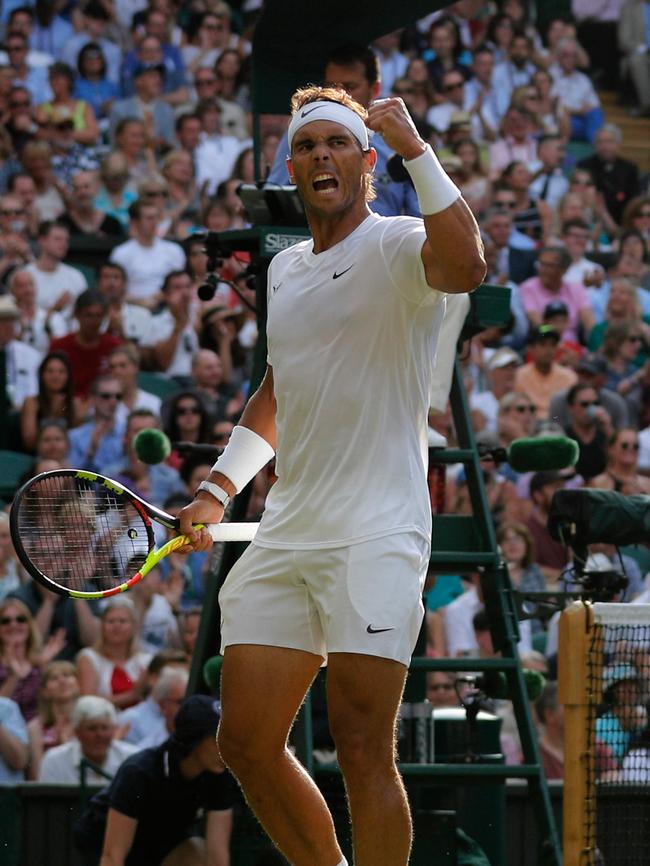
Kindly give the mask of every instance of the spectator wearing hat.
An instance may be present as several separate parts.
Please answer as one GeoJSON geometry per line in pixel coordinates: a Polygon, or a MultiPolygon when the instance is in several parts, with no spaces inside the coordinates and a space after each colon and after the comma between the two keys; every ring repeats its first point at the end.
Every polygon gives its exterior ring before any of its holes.
{"type": "MultiPolygon", "coordinates": [[[[621,396],[605,387],[608,372],[606,359],[599,354],[587,353],[581,357],[575,369],[579,382],[591,385],[598,396],[598,401],[607,413],[615,430],[627,424],[628,420],[628,411],[626,402],[621,396]]],[[[570,424],[567,396],[568,391],[564,390],[554,395],[551,401],[550,410],[550,417],[556,420],[565,430],[570,424]]]]}
{"type": "Polygon", "coordinates": [[[603,472],[607,462],[607,444],[613,433],[611,419],[599,401],[599,396],[595,388],[589,384],[577,382],[567,392],[569,423],[565,428],[567,436],[575,440],[579,447],[579,456],[574,468],[586,482],[603,472]]]}
{"type": "Polygon", "coordinates": [[[536,553],[536,561],[549,584],[554,584],[559,578],[567,563],[567,552],[565,546],[551,536],[548,527],[548,521],[553,495],[559,490],[564,488],[566,482],[572,473],[565,471],[546,470],[533,474],[530,480],[530,497],[532,505],[529,515],[523,522],[532,537],[536,553]]]}
{"type": "Polygon", "coordinates": [[[606,712],[596,719],[595,728],[596,740],[609,748],[617,764],[621,764],[631,742],[647,724],[647,713],[641,702],[639,674],[635,666],[628,663],[610,665],[604,668],[602,677],[603,693],[603,702],[607,708],[606,712]]]}
{"type": "Polygon", "coordinates": [[[216,742],[216,733],[220,717],[219,701],[204,695],[195,695],[185,700],[175,719],[175,734],[159,746],[143,750],[129,758],[120,768],[110,786],[93,797],[75,829],[75,845],[87,856],[97,858],[101,851],[101,866],[159,866],[162,862],[181,863],[185,866],[229,866],[233,808],[238,796],[235,783],[220,758],[216,742]],[[206,813],[205,839],[194,835],[198,809],[206,813]]]}
{"type": "Polygon", "coordinates": [[[550,401],[555,393],[568,388],[576,382],[577,377],[574,371],[555,362],[554,357],[560,341],[559,333],[547,325],[539,325],[531,330],[528,341],[530,349],[531,360],[517,370],[515,377],[515,389],[529,395],[531,401],[537,408],[538,418],[546,420],[549,416],[550,401]]]}
{"type": "Polygon", "coordinates": [[[115,139],[119,122],[124,119],[138,119],[144,123],[146,139],[158,150],[173,145],[175,134],[174,128],[175,118],[173,108],[162,99],[163,83],[166,68],[161,64],[140,64],[133,69],[135,95],[116,101],[111,108],[109,119],[111,138],[115,139]]]}
{"type": "Polygon", "coordinates": [[[518,353],[508,347],[501,347],[492,353],[488,359],[486,365],[488,387],[484,391],[470,393],[470,408],[474,411],[479,411],[485,420],[484,431],[489,432],[497,432],[497,419],[500,400],[507,394],[513,391],[517,369],[521,366],[522,361],[518,353]]]}
{"type": "Polygon", "coordinates": [[[569,324],[561,336],[565,339],[580,343],[579,330],[586,341],[595,322],[588,294],[581,284],[567,282],[563,276],[571,262],[569,253],[562,247],[547,246],[540,250],[538,258],[538,275],[523,282],[520,287],[522,301],[532,327],[541,325],[544,308],[548,303],[558,300],[565,301],[569,311],[569,324]]]}
{"type": "MultiPolygon", "coordinates": [[[[111,702],[105,698],[93,695],[87,695],[76,700],[71,719],[75,735],[74,739],[48,750],[44,755],[39,774],[39,782],[78,785],[81,779],[81,763],[86,760],[99,767],[107,774],[113,775],[126,758],[136,752],[136,747],[117,739],[117,713],[111,702]]],[[[88,767],[86,779],[90,784],[100,784],[105,780],[93,769],[88,767]]]]}
{"type": "MultiPolygon", "coordinates": [[[[569,310],[567,304],[561,300],[555,300],[547,304],[544,308],[542,319],[542,323],[551,327],[560,334],[564,334],[568,327],[569,321],[569,310]]],[[[575,369],[578,362],[584,351],[584,347],[576,341],[561,339],[554,359],[562,365],[575,369]]]]}

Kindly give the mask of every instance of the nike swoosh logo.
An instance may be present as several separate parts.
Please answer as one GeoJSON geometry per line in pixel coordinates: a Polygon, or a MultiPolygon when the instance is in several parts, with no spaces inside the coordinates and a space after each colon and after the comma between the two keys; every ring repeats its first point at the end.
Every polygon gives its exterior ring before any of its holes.
{"type": "Polygon", "coordinates": [[[367,633],[372,634],[373,634],[390,631],[390,630],[394,630],[394,627],[384,628],[373,628],[372,625],[368,625],[367,628],[367,633]]]}
{"type": "Polygon", "coordinates": [[[354,268],[354,264],[338,274],[335,270],[333,275],[333,279],[335,280],[347,273],[353,266],[354,268]]]}
{"type": "Polygon", "coordinates": [[[283,283],[282,280],[276,287],[275,284],[272,288],[272,293],[275,294],[279,288],[280,288],[283,283]]]}
{"type": "Polygon", "coordinates": [[[303,118],[313,112],[313,111],[323,107],[322,105],[318,105],[302,112],[300,116],[303,118]]]}

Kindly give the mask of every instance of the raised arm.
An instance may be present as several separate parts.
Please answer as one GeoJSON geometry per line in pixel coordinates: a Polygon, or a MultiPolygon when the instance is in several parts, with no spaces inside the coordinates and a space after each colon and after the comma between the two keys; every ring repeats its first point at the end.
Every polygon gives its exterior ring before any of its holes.
{"type": "Polygon", "coordinates": [[[486,270],[480,233],[474,216],[458,190],[442,168],[431,148],[419,135],[401,98],[390,98],[376,101],[369,107],[367,124],[369,128],[380,133],[388,145],[402,157],[413,180],[422,211],[426,237],[422,250],[422,257],[428,284],[433,288],[450,293],[469,292],[476,288],[484,278],[486,270]]]}

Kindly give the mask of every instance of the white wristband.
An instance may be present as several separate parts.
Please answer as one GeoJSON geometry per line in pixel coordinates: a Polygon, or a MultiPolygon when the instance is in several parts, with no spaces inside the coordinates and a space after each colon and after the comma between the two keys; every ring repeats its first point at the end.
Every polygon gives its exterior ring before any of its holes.
{"type": "Polygon", "coordinates": [[[403,164],[411,176],[419,201],[421,213],[426,216],[438,213],[446,209],[460,197],[460,191],[443,169],[437,157],[428,143],[424,152],[413,160],[403,160],[403,164]]]}
{"type": "Polygon", "coordinates": [[[228,444],[213,466],[212,471],[220,472],[232,482],[237,492],[241,491],[246,485],[275,455],[273,448],[265,439],[249,428],[237,424],[233,429],[228,444]]]}

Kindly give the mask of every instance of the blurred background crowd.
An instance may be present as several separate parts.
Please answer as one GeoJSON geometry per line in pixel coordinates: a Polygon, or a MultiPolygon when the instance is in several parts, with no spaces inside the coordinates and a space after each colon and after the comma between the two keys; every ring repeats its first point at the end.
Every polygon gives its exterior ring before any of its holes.
{"type": "MultiPolygon", "coordinates": [[[[173,441],[225,445],[247,397],[258,333],[249,253],[235,252],[224,261],[213,299],[198,300],[209,266],[200,232],[246,228],[250,223],[236,189],[255,180],[285,181],[285,117],[264,117],[256,178],[250,80],[251,39],[261,2],[155,0],[4,0],[0,22],[0,450],[24,460],[24,477],[65,466],[101,471],[173,514],[189,501],[214,460],[175,448],[167,462],[149,467],[136,458],[132,440],[144,428],[161,427],[173,441]]],[[[545,528],[551,497],[560,487],[585,485],[630,495],[650,493],[650,4],[641,0],[526,2],[522,0],[461,0],[367,46],[344,46],[331,57],[322,80],[343,84],[366,106],[373,97],[400,96],[469,203],[483,231],[489,282],[511,288],[511,318],[505,327],[486,330],[462,348],[462,364],[477,440],[488,448],[506,447],[517,437],[557,433],[577,440],[580,457],[574,471],[517,474],[506,464],[482,463],[487,495],[513,585],[525,591],[560,590],[571,556],[545,528]]],[[[0,516],[0,780],[77,781],[81,755],[112,773],[132,750],[160,743],[168,736],[186,687],[211,557],[171,557],[126,597],[100,605],[57,598],[25,576],[11,546],[7,504],[0,516]]],[[[475,574],[439,576],[427,595],[427,653],[439,657],[493,653],[475,574]]],[[[556,701],[557,621],[540,616],[522,624],[523,662],[545,673],[550,681],[536,709],[545,763],[551,777],[562,777],[562,710],[556,701]]],[[[623,648],[610,659],[609,714],[620,691],[636,711],[615,717],[630,737],[614,749],[603,726],[603,772],[622,773],[626,754],[645,729],[650,672],[646,648],[623,648]]],[[[630,582],[620,601],[650,601],[648,550],[599,546],[590,551],[594,571],[625,572],[630,582]]],[[[412,213],[413,196],[394,172],[389,153],[380,158],[377,211],[387,214],[412,213]]],[[[436,707],[459,705],[453,676],[430,672],[426,695],[436,707]]],[[[445,509],[469,514],[471,504],[463,471],[447,473],[445,509]]],[[[247,519],[258,519],[273,476],[265,471],[255,481],[247,519]]],[[[455,443],[451,411],[431,413],[431,431],[455,443]]],[[[519,759],[515,734],[506,745],[511,760],[519,759]]]]}

